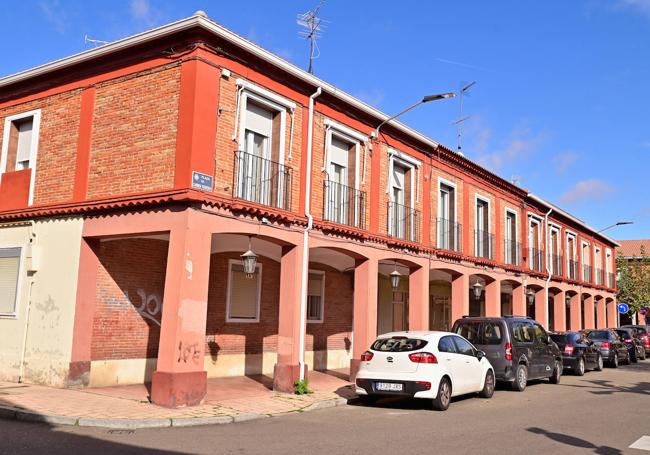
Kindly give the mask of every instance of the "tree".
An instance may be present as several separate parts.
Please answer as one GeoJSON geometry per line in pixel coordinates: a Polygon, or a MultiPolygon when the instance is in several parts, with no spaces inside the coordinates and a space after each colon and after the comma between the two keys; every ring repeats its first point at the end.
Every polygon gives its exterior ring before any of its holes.
{"type": "Polygon", "coordinates": [[[625,258],[620,251],[617,255],[617,282],[618,292],[617,297],[619,302],[626,303],[630,306],[629,314],[636,314],[640,308],[646,307],[650,307],[650,258],[642,245],[638,256],[625,258]]]}

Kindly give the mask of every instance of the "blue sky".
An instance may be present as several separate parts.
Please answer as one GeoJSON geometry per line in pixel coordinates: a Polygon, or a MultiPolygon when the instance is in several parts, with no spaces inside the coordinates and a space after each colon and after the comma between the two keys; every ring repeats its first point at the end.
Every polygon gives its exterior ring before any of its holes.
{"type": "MultiPolygon", "coordinates": [[[[321,55],[315,62],[315,74],[391,114],[427,94],[458,90],[463,83],[478,82],[465,100],[464,153],[506,179],[517,179],[522,186],[564,208],[599,229],[621,220],[633,220],[636,224],[607,231],[611,236],[621,239],[650,237],[650,193],[648,189],[650,162],[650,47],[650,0],[549,0],[542,2],[502,1],[365,1],[327,0],[320,16],[330,22],[319,44],[321,55]]],[[[295,16],[314,7],[318,1],[256,1],[236,2],[206,1],[124,0],[118,1],[44,0],[13,2],[2,0],[3,10],[0,75],[6,75],[89,48],[83,36],[110,41],[205,10],[212,19],[304,68],[307,56],[307,43],[299,38],[295,16]]],[[[404,116],[403,121],[452,148],[456,147],[457,100],[446,100],[424,105],[404,116]]]]}

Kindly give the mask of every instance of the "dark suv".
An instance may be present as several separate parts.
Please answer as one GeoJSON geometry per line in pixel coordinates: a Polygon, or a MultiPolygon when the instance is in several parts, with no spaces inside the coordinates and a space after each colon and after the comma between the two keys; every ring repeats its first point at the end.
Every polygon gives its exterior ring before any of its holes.
{"type": "Polygon", "coordinates": [[[529,379],[538,379],[549,378],[551,383],[559,383],[563,368],[561,352],[545,330],[538,322],[528,317],[505,316],[503,317],[464,317],[456,321],[453,326],[452,331],[466,338],[480,350],[484,351],[494,370],[497,381],[510,383],[515,391],[523,391],[529,379]]]}

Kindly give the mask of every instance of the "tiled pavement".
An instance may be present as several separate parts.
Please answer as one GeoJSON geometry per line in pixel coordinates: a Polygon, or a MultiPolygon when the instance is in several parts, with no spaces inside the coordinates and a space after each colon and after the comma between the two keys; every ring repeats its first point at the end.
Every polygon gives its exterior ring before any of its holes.
{"type": "MultiPolygon", "coordinates": [[[[24,420],[39,420],[37,416],[54,416],[42,419],[56,423],[85,424],[101,426],[103,420],[124,421],[125,426],[138,426],[138,421],[161,419],[158,426],[168,426],[176,424],[188,425],[201,420],[190,421],[186,419],[209,418],[223,416],[222,423],[239,419],[272,416],[309,409],[320,406],[338,405],[355,396],[347,378],[347,370],[335,370],[324,372],[310,372],[310,387],[314,393],[301,396],[270,391],[271,378],[263,376],[209,379],[206,400],[201,406],[172,409],[164,408],[151,404],[148,399],[148,388],[144,385],[132,385],[102,388],[61,389],[35,385],[0,382],[0,415],[17,418],[8,408],[25,411],[31,417],[24,420]]],[[[105,426],[111,426],[109,421],[105,426]]]]}

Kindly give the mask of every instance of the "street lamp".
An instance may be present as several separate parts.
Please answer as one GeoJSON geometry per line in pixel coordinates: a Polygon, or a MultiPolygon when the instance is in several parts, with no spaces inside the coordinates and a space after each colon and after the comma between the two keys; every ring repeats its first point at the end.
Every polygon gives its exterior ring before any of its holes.
{"type": "Polygon", "coordinates": [[[528,306],[532,306],[534,303],[535,297],[535,293],[532,289],[528,289],[527,293],[526,294],[527,298],[527,302],[528,306]]]}
{"type": "Polygon", "coordinates": [[[256,268],[257,256],[251,249],[251,236],[249,236],[249,243],[248,250],[240,256],[243,263],[243,267],[246,278],[252,279],[255,273],[256,268]]]}
{"type": "Polygon", "coordinates": [[[477,281],[472,287],[475,299],[478,300],[480,299],[482,293],[482,289],[483,287],[479,281],[477,281]]]}
{"type": "Polygon", "coordinates": [[[370,134],[374,138],[378,138],[380,128],[389,121],[393,120],[409,111],[422,104],[434,101],[444,99],[456,97],[456,93],[450,92],[446,93],[430,95],[424,97],[419,101],[415,103],[393,116],[388,118],[380,123],[376,129],[370,134]]]}
{"type": "Polygon", "coordinates": [[[400,281],[401,275],[397,270],[397,265],[395,261],[394,270],[389,276],[390,276],[390,281],[392,289],[395,291],[398,289],[400,281]]]}
{"type": "Polygon", "coordinates": [[[571,303],[571,297],[570,295],[566,295],[565,298],[565,304],[567,308],[569,308],[571,303]]]}
{"type": "Polygon", "coordinates": [[[601,233],[609,229],[620,226],[634,224],[634,222],[632,221],[621,221],[616,223],[598,231],[598,233],[601,233]]]}

